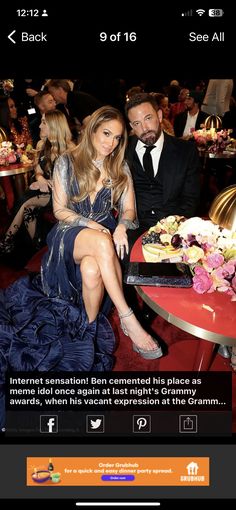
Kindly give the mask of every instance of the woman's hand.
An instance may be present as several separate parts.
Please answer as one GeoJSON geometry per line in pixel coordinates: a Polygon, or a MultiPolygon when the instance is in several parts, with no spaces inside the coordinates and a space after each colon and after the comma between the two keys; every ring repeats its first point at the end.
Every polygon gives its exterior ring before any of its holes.
{"type": "Polygon", "coordinates": [[[32,183],[31,183],[29,187],[31,190],[39,190],[39,183],[40,182],[36,181],[32,183]]]}
{"type": "Polygon", "coordinates": [[[121,224],[119,224],[116,228],[113,234],[113,238],[116,250],[118,257],[122,259],[123,260],[125,253],[125,249],[127,254],[128,254],[129,250],[128,237],[127,237],[125,225],[121,224]]]}
{"type": "Polygon", "coordinates": [[[109,235],[111,235],[109,229],[108,229],[102,225],[97,222],[93,221],[94,220],[89,220],[88,225],[87,224],[88,228],[89,228],[100,231],[101,232],[105,233],[109,235]]]}
{"type": "Polygon", "coordinates": [[[46,179],[42,176],[40,179],[35,182],[34,182],[30,185],[30,189],[35,190],[40,190],[41,192],[48,193],[52,187],[52,181],[46,179]]]}

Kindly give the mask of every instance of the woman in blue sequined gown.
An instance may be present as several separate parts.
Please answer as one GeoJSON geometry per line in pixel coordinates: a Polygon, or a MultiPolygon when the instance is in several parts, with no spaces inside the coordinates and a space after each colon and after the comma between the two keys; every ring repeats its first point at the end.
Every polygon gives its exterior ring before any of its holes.
{"type": "Polygon", "coordinates": [[[115,340],[113,331],[105,315],[100,312],[104,299],[104,289],[116,307],[120,316],[122,329],[131,339],[137,352],[150,354],[150,360],[162,355],[161,349],[152,338],[141,326],[125,300],[122,288],[122,278],[119,260],[128,249],[127,229],[136,227],[136,212],[134,192],[129,170],[123,159],[127,137],[124,120],[119,111],[111,107],[103,107],[93,113],[85,129],[82,140],[77,148],[59,158],[55,164],[53,178],[53,209],[58,222],[50,232],[47,239],[49,249],[42,260],[41,273],[31,281],[29,277],[22,278],[9,287],[1,296],[0,317],[1,321],[0,376],[0,384],[3,384],[4,374],[9,367],[13,370],[31,370],[44,371],[49,370],[94,371],[111,370],[113,362],[112,354],[114,350],[115,340]],[[117,210],[117,219],[113,214],[117,210]]]}

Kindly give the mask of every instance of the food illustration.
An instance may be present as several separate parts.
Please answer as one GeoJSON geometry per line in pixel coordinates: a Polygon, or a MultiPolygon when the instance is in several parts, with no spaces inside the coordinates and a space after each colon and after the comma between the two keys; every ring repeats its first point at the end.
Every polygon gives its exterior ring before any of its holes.
{"type": "Polygon", "coordinates": [[[34,468],[34,473],[32,474],[32,478],[35,482],[39,483],[43,483],[49,480],[50,480],[50,472],[47,470],[37,470],[37,468],[34,468]]]}
{"type": "Polygon", "coordinates": [[[32,476],[32,480],[37,483],[47,483],[45,482],[59,483],[60,481],[60,477],[61,473],[55,472],[54,473],[54,468],[51,457],[48,464],[48,468],[40,466],[41,467],[34,467],[34,471],[31,476],[32,476]]]}

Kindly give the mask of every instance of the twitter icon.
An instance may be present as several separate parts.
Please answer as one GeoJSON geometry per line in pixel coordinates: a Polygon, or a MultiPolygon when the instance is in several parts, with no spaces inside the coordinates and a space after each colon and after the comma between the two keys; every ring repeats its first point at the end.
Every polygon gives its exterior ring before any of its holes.
{"type": "Polygon", "coordinates": [[[86,432],[89,433],[104,433],[105,431],[105,416],[103,415],[87,415],[86,418],[86,432]]]}

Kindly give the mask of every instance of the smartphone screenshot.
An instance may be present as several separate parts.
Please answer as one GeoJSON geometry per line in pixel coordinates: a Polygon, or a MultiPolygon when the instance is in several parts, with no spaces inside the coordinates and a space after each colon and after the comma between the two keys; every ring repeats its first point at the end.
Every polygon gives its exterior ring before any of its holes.
{"type": "Polygon", "coordinates": [[[5,5],[2,17],[0,88],[0,458],[0,503],[6,505],[22,501],[26,508],[54,505],[58,508],[136,507],[173,508],[179,503],[185,508],[220,502],[230,508],[235,505],[236,405],[236,87],[233,32],[230,21],[235,20],[235,7],[190,5],[186,8],[153,4],[140,6],[118,4],[92,5],[19,2],[17,6],[5,5]]]}

